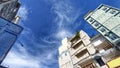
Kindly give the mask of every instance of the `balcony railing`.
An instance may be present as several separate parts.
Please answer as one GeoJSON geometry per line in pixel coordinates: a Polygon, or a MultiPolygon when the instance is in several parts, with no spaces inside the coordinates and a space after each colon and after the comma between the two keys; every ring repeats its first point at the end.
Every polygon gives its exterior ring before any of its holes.
{"type": "Polygon", "coordinates": [[[76,49],[82,44],[83,44],[82,40],[80,38],[77,42],[76,40],[76,43],[72,44],[72,48],[76,49]]]}

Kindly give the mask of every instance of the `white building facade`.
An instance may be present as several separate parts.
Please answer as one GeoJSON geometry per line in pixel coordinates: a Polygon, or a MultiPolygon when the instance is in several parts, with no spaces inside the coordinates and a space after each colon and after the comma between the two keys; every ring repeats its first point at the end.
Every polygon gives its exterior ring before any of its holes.
{"type": "Polygon", "coordinates": [[[73,68],[73,64],[72,61],[69,49],[70,47],[69,43],[67,38],[66,38],[62,40],[62,44],[59,48],[59,67],[62,68],[73,68]]]}
{"type": "Polygon", "coordinates": [[[120,52],[106,39],[100,34],[95,36],[92,38],[89,37],[87,33],[82,30],[79,32],[71,38],[69,39],[65,38],[64,40],[63,38],[62,45],[61,47],[60,45],[59,52],[59,64],[60,68],[107,68],[107,67],[106,63],[110,61],[112,59],[116,58],[120,56],[120,52]]]}
{"type": "Polygon", "coordinates": [[[92,27],[93,25],[93,29],[94,28],[108,40],[117,47],[120,48],[120,10],[116,8],[106,5],[102,4],[103,5],[100,5],[97,9],[93,11],[88,13],[88,15],[87,13],[84,18],[92,27]]]}

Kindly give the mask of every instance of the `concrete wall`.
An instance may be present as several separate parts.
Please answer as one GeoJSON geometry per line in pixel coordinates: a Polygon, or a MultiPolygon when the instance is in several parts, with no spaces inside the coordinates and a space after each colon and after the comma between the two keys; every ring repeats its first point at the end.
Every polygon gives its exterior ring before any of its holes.
{"type": "Polygon", "coordinates": [[[72,68],[73,65],[72,64],[71,57],[69,51],[69,47],[70,45],[68,43],[68,39],[66,38],[62,40],[62,44],[59,48],[59,67],[62,68],[72,68]]]}

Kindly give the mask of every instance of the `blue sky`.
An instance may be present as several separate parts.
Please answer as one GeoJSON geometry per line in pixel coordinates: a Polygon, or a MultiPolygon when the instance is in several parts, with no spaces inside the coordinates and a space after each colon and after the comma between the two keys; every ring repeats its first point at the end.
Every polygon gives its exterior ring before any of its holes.
{"type": "Polygon", "coordinates": [[[98,33],[85,21],[84,21],[83,17],[89,10],[93,10],[101,4],[105,4],[118,8],[120,8],[120,0],[20,0],[21,4],[22,4],[20,9],[18,13],[21,17],[21,20],[19,24],[24,27],[24,30],[20,36],[19,39],[23,44],[25,46],[20,46],[20,43],[17,41],[14,46],[11,50],[6,58],[3,63],[3,65],[9,66],[9,68],[59,68],[58,63],[58,48],[61,44],[61,40],[66,37],[70,37],[82,29],[83,30],[88,33],[91,38],[93,36],[98,33]]]}

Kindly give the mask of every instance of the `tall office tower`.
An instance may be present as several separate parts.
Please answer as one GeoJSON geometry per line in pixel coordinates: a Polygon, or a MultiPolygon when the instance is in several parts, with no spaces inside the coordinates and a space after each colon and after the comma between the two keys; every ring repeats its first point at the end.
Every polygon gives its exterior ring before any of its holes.
{"type": "Polygon", "coordinates": [[[84,16],[84,19],[92,26],[100,33],[108,40],[118,48],[120,49],[120,10],[116,8],[106,5],[102,4],[103,5],[100,5],[97,9],[92,12],[90,12],[84,16]]]}
{"type": "Polygon", "coordinates": [[[17,24],[20,18],[20,17],[16,15],[18,11],[18,10],[20,7],[20,2],[19,4],[18,0],[0,0],[0,17],[2,17],[6,19],[7,20],[11,21],[16,24],[17,24]]]}

